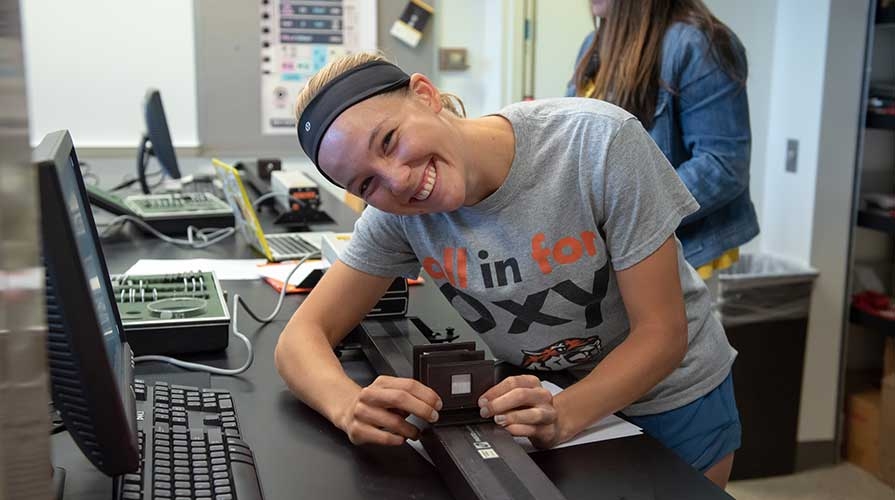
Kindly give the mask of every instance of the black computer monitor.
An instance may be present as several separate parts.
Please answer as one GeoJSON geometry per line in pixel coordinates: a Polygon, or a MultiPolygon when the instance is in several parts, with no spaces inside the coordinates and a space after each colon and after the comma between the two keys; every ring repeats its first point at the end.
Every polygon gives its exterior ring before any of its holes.
{"type": "Polygon", "coordinates": [[[145,180],[145,174],[149,162],[149,158],[153,156],[157,158],[165,175],[173,179],[180,179],[181,175],[169,130],[165,113],[160,94],[157,89],[148,89],[144,101],[144,112],[146,131],[141,141],[138,153],[138,172],[144,193],[149,194],[149,187],[145,180]]]}
{"type": "Polygon", "coordinates": [[[126,341],[96,228],[72,140],[67,131],[57,131],[46,136],[32,153],[39,180],[44,263],[46,267],[46,288],[49,364],[52,398],[70,435],[88,459],[100,470],[110,476],[138,470],[139,452],[136,429],[136,405],[133,390],[133,355],[126,341]]]}

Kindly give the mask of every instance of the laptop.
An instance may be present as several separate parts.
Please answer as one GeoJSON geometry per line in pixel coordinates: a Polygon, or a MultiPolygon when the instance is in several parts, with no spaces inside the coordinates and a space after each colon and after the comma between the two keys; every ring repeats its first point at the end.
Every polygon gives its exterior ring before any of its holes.
{"type": "Polygon", "coordinates": [[[277,262],[300,259],[306,257],[320,257],[323,236],[334,234],[330,232],[301,232],[265,234],[260,223],[255,209],[248,195],[239,172],[232,166],[217,159],[212,159],[216,175],[221,180],[224,197],[233,211],[236,229],[254,249],[263,255],[271,262],[277,262]]]}

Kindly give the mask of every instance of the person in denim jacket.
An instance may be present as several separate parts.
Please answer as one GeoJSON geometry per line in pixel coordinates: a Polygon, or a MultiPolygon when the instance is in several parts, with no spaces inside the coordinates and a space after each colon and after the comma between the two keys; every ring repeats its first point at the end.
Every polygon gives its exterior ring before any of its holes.
{"type": "Polygon", "coordinates": [[[591,0],[592,14],[599,27],[586,37],[579,51],[574,75],[568,86],[567,95],[598,98],[618,105],[638,117],[700,205],[700,209],[683,220],[677,231],[686,258],[703,279],[709,279],[714,272],[729,266],[738,259],[738,248],[758,234],[759,228],[749,189],[749,174],[751,138],[746,87],[747,65],[745,50],[734,33],[714,16],[700,0],[659,0],[629,1],[591,0]]]}

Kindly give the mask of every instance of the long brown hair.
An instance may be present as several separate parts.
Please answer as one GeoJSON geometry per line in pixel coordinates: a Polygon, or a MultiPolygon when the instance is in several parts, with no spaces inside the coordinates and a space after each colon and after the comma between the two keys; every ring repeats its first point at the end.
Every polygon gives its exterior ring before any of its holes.
{"type": "Polygon", "coordinates": [[[731,78],[745,86],[746,74],[746,62],[739,57],[736,39],[731,30],[714,16],[701,0],[615,0],[611,2],[609,15],[599,23],[592,43],[579,62],[573,78],[579,96],[592,97],[609,101],[631,112],[648,128],[652,125],[660,85],[676,93],[670,82],[660,82],[659,75],[663,39],[668,28],[675,22],[683,22],[697,27],[708,39],[710,55],[731,78]],[[592,83],[594,89],[586,95],[582,94],[592,83]]]}

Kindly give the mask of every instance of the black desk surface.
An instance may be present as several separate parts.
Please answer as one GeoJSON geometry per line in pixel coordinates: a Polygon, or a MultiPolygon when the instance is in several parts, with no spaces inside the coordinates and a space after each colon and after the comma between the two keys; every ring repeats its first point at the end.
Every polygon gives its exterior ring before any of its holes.
{"type": "MultiPolygon", "coordinates": [[[[451,499],[435,469],[407,445],[396,447],[353,446],[340,430],[293,397],[275,370],[273,352],[280,332],[304,296],[289,295],[275,321],[260,327],[245,314],[239,315],[240,329],[252,340],[256,352],[253,365],[239,377],[210,376],[210,386],[231,390],[245,440],[252,446],[265,499],[306,498],[334,500],[384,498],[451,499]]],[[[731,498],[653,439],[645,435],[535,453],[531,456],[569,499],[716,499],[731,498]]],[[[134,232],[103,243],[110,272],[123,272],[140,258],[258,258],[241,240],[233,238],[204,250],[190,250],[143,237],[134,232]]],[[[63,432],[52,439],[54,465],[66,468],[65,499],[111,499],[111,480],[92,468],[68,436],[63,432]]],[[[472,339],[473,333],[431,284],[411,288],[410,312],[437,329],[452,325],[461,336],[472,339]]],[[[223,281],[223,287],[230,295],[237,293],[259,313],[267,315],[275,305],[277,294],[268,284],[260,281],[223,281]]],[[[156,362],[137,364],[137,376],[149,382],[160,380],[192,385],[209,380],[209,374],[191,373],[156,362]]],[[[194,355],[185,358],[223,367],[238,367],[245,358],[245,345],[232,337],[226,353],[194,355]]],[[[326,193],[323,208],[342,225],[317,227],[316,230],[350,230],[353,213],[341,206],[336,199],[326,193]]],[[[376,375],[365,360],[344,361],[346,372],[362,385],[371,382],[376,375]]]]}

